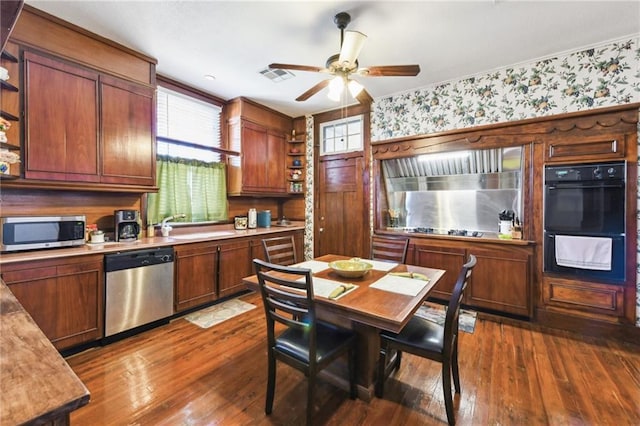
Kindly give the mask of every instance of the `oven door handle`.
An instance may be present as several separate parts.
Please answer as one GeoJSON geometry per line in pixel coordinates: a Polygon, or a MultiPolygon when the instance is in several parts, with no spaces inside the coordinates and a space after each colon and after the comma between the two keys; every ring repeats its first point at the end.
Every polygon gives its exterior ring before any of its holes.
{"type": "Polygon", "coordinates": [[[548,190],[561,189],[597,189],[604,188],[602,189],[611,188],[624,188],[624,183],[617,183],[613,184],[595,184],[585,185],[571,184],[567,184],[547,185],[548,190]]]}

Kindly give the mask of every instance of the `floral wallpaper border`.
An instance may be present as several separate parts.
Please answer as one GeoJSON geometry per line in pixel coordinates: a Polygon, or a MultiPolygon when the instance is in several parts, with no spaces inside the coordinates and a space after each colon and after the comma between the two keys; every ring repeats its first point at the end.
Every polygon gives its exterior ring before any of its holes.
{"type": "MultiPolygon", "coordinates": [[[[623,104],[640,102],[640,35],[609,42],[577,51],[498,69],[457,80],[440,83],[384,98],[375,99],[371,113],[371,141],[377,141],[406,136],[432,133],[487,124],[560,114],[623,104]]],[[[311,244],[313,233],[313,208],[312,158],[313,118],[307,115],[307,175],[305,256],[313,256],[311,244]]],[[[636,326],[640,328],[640,266],[637,271],[636,326]]],[[[637,245],[637,258],[640,265],[640,234],[637,245]]],[[[640,214],[637,221],[640,229],[640,214]]],[[[638,131],[640,142],[640,125],[638,131]]]]}

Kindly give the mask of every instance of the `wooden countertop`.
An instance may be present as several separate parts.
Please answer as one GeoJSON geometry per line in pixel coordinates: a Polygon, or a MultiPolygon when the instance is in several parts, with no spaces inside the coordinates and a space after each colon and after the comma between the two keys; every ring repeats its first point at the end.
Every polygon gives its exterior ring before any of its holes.
{"type": "Polygon", "coordinates": [[[28,422],[35,422],[39,424],[57,419],[64,422],[70,412],[87,404],[91,398],[88,390],[13,295],[4,282],[0,280],[0,424],[5,425],[22,424],[28,422]]]}
{"type": "Polygon", "coordinates": [[[37,260],[43,260],[64,257],[80,256],[90,254],[103,254],[167,246],[173,246],[198,242],[222,240],[257,236],[296,230],[304,230],[304,222],[298,221],[292,221],[290,225],[284,226],[273,226],[266,228],[261,228],[242,230],[235,230],[232,225],[221,225],[213,227],[204,227],[200,229],[175,227],[171,232],[171,237],[161,237],[143,238],[134,242],[108,242],[97,244],[88,243],[82,246],[56,249],[48,249],[0,254],[0,265],[18,262],[37,260]],[[213,233],[220,233],[220,235],[210,235],[213,233]]]}

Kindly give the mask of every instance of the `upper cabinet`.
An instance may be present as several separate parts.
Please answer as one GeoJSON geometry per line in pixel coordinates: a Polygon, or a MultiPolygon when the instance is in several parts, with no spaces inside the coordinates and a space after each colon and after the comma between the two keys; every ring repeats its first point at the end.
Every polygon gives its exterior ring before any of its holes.
{"type": "Polygon", "coordinates": [[[291,118],[242,98],[231,100],[227,109],[227,122],[228,148],[232,151],[238,152],[240,156],[231,156],[228,160],[228,195],[261,195],[284,196],[288,194],[287,144],[286,135],[290,133],[292,122],[291,118]]]}
{"type": "Polygon", "coordinates": [[[108,191],[145,192],[155,191],[155,60],[83,30],[26,5],[12,33],[10,45],[16,44],[21,76],[16,75],[16,79],[23,82],[19,95],[22,102],[20,116],[24,118],[23,134],[19,138],[23,152],[23,178],[10,182],[13,187],[48,188],[108,191]]]}
{"type": "Polygon", "coordinates": [[[90,182],[99,182],[98,165],[98,87],[99,73],[80,67],[28,52],[24,52],[25,72],[25,141],[26,161],[24,167],[25,178],[30,179],[62,180],[90,182]]]}
{"type": "Polygon", "coordinates": [[[102,76],[100,83],[101,109],[101,182],[153,186],[155,182],[155,138],[153,133],[155,112],[155,89],[106,76],[102,76]]]}

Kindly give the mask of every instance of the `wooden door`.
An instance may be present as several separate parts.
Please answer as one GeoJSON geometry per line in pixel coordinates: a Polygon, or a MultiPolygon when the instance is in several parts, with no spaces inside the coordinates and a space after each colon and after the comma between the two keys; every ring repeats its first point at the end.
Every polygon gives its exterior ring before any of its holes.
{"type": "Polygon", "coordinates": [[[108,183],[134,184],[149,186],[155,186],[155,138],[153,133],[155,112],[154,90],[152,88],[125,82],[111,77],[102,76],[100,85],[101,91],[101,160],[102,165],[101,174],[101,182],[108,183]]]}
{"type": "Polygon", "coordinates": [[[93,182],[99,181],[98,159],[98,74],[90,70],[68,63],[37,55],[31,52],[25,52],[25,120],[26,162],[24,166],[25,178],[93,182]]]}
{"type": "Polygon", "coordinates": [[[262,160],[266,166],[267,185],[266,189],[270,192],[279,193],[283,193],[287,191],[286,171],[286,140],[283,133],[271,130],[267,133],[267,161],[262,160]]]}
{"type": "Polygon", "coordinates": [[[319,160],[319,178],[317,190],[317,206],[315,218],[316,225],[315,236],[315,257],[327,254],[335,254],[358,257],[368,257],[369,225],[368,209],[366,205],[365,188],[365,162],[363,154],[361,152],[341,155],[337,155],[324,157],[319,160]]]}

